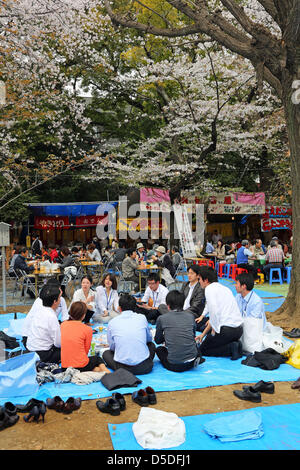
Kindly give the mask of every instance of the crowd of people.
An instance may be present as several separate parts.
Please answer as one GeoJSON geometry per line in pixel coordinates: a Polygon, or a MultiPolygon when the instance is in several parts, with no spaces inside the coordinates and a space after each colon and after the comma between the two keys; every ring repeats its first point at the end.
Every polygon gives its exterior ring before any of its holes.
{"type": "MultiPolygon", "coordinates": [[[[214,268],[192,264],[187,269],[187,281],[172,288],[157,272],[151,272],[146,279],[143,292],[127,293],[120,293],[118,288],[119,278],[114,274],[105,272],[99,285],[94,285],[92,276],[88,274],[82,276],[80,288],[76,290],[68,307],[59,280],[51,277],[41,290],[24,322],[23,340],[27,350],[37,352],[42,362],[60,363],[62,368],[74,367],[82,371],[100,371],[108,373],[123,367],[136,375],[149,373],[153,367],[153,360],[156,354],[165,369],[179,372],[183,372],[192,368],[205,361],[205,356],[228,357],[235,361],[243,356],[242,341],[244,317],[261,318],[266,325],[263,301],[254,293],[254,277],[252,272],[245,272],[236,277],[236,297],[229,288],[218,282],[218,274],[214,268]],[[90,354],[94,323],[107,325],[107,348],[101,356],[90,354]]],[[[112,254],[117,258],[122,267],[122,277],[137,283],[136,270],[141,262],[153,263],[169,271],[170,276],[174,279],[176,270],[173,256],[178,254],[177,261],[180,265],[181,257],[176,246],[169,254],[164,246],[153,246],[147,251],[142,243],[138,243],[136,247],[127,249],[123,246],[115,247],[112,254]]],[[[64,267],[77,256],[83,257],[83,253],[77,248],[69,250],[64,247],[57,251],[53,260],[60,260],[64,267]]],[[[91,256],[97,251],[102,259],[106,255],[93,244],[88,245],[87,250],[91,256]]],[[[26,252],[20,253],[26,264],[26,252]]],[[[48,248],[47,252],[50,257],[53,252],[48,248]]],[[[243,241],[239,250],[246,246],[243,241]]]]}
{"type": "Polygon", "coordinates": [[[287,265],[291,265],[292,253],[292,247],[293,241],[291,236],[289,243],[283,243],[274,235],[267,246],[259,238],[252,241],[245,239],[238,242],[234,241],[223,242],[221,235],[216,230],[213,235],[208,237],[205,248],[205,255],[214,256],[216,261],[222,264],[227,263],[236,263],[237,267],[245,269],[253,275],[254,279],[257,279],[258,269],[257,262],[260,263],[259,269],[264,276],[264,280],[269,281],[270,268],[280,268],[282,272],[287,265]]]}

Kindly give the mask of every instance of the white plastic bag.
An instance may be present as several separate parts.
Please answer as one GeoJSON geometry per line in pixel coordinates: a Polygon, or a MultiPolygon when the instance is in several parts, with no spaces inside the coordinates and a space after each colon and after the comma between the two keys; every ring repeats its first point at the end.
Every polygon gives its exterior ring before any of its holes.
{"type": "Polygon", "coordinates": [[[133,423],[132,430],[137,441],[144,449],[164,449],[178,446],[185,442],[186,436],[186,431],[184,422],[174,413],[166,412],[152,408],[141,408],[137,422],[133,423]]]}
{"type": "Polygon", "coordinates": [[[243,334],[241,340],[243,347],[243,351],[251,353],[258,352],[262,351],[264,349],[263,340],[263,318],[245,317],[243,323],[243,334]]]}
{"type": "Polygon", "coordinates": [[[281,354],[287,351],[291,345],[291,343],[284,339],[283,336],[283,329],[279,327],[273,325],[269,322],[267,322],[265,330],[263,332],[263,343],[264,349],[271,348],[275,350],[277,352],[281,354]]]}

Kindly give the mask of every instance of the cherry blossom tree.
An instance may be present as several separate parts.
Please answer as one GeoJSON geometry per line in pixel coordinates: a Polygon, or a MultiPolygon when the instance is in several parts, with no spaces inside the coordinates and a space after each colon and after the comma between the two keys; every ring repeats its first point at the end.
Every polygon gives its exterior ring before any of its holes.
{"type": "Polygon", "coordinates": [[[299,180],[300,162],[298,157],[300,150],[300,6],[299,0],[221,0],[217,1],[203,0],[164,0],[155,2],[155,8],[149,2],[131,1],[126,4],[116,1],[102,0],[107,12],[115,25],[136,29],[141,32],[162,37],[192,37],[200,33],[205,38],[212,39],[232,52],[250,61],[257,75],[259,89],[264,81],[272,87],[281,101],[284,109],[289,142],[292,190],[293,224],[294,229],[293,244],[293,265],[292,278],[288,295],[282,309],[291,315],[300,317],[300,274],[298,269],[300,257],[300,224],[299,220],[300,200],[299,180]],[[170,14],[175,10],[178,14],[178,22],[170,20],[170,14]]]}

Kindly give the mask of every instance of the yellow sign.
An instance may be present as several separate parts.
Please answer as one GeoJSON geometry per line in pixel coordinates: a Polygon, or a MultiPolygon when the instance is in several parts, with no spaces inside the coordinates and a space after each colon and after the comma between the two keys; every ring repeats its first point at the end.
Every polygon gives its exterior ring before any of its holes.
{"type": "Polygon", "coordinates": [[[26,247],[29,248],[31,247],[31,238],[28,234],[26,237],[26,247]]]}

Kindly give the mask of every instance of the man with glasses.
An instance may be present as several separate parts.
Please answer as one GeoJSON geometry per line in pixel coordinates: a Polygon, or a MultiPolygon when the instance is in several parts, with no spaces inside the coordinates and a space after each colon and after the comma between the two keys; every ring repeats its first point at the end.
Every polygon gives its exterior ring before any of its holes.
{"type": "Polygon", "coordinates": [[[151,273],[147,280],[148,286],[142,298],[137,307],[137,313],[141,313],[145,315],[150,323],[155,324],[156,321],[159,315],[168,311],[166,304],[166,297],[169,292],[167,288],[160,283],[160,279],[158,273],[151,273]]]}

